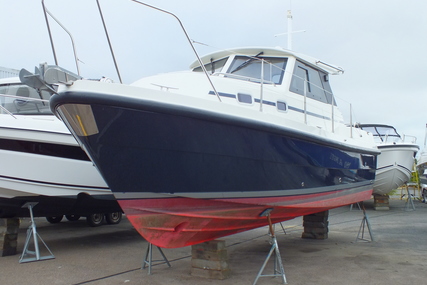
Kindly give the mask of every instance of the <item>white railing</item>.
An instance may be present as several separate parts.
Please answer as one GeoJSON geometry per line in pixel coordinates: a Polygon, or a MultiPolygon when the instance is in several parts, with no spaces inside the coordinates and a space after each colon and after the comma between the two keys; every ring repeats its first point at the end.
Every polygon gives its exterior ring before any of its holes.
{"type": "Polygon", "coordinates": [[[402,141],[404,142],[408,142],[405,140],[408,138],[410,143],[414,143],[415,144],[417,140],[417,137],[410,135],[403,135],[402,141]]]}
{"type": "MultiPolygon", "coordinates": [[[[258,78],[251,77],[234,74],[222,72],[216,72],[211,75],[213,76],[217,76],[222,75],[225,77],[233,78],[251,82],[260,83],[262,80],[258,78]]],[[[264,85],[265,84],[275,85],[277,84],[271,81],[263,80],[264,85]]]]}
{"type": "Polygon", "coordinates": [[[19,75],[19,70],[12,69],[10,68],[0,67],[0,79],[3,78],[15,77],[19,75]]]}
{"type": "Polygon", "coordinates": [[[45,17],[46,22],[52,49],[53,54],[56,66],[58,63],[57,58],[55,50],[52,36],[48,19],[48,14],[69,36],[71,41],[74,55],[75,62],[77,70],[77,74],[80,75],[80,69],[79,69],[77,53],[74,41],[72,35],[65,27],[46,7],[44,3],[44,0],[42,0],[42,6],[45,17]]]}

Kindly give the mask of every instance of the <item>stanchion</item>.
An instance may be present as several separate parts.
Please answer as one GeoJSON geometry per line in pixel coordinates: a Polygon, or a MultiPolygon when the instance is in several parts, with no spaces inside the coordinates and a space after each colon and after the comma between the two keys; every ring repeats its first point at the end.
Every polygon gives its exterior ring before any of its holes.
{"type": "Polygon", "coordinates": [[[281,276],[282,278],[283,284],[287,284],[287,280],[286,279],[282,261],[277,241],[272,224],[271,220],[270,213],[273,210],[270,208],[271,209],[267,209],[259,216],[266,216],[269,224],[269,229],[271,240],[272,247],[271,247],[270,251],[254,281],[253,285],[255,285],[260,277],[274,277],[281,276]],[[275,254],[274,269],[274,274],[266,275],[262,274],[269,260],[273,253],[275,254]]]}
{"type": "Polygon", "coordinates": [[[163,258],[162,260],[153,260],[152,257],[152,246],[154,246],[150,243],[148,243],[147,249],[144,261],[143,260],[143,265],[142,269],[146,269],[144,268],[148,267],[148,275],[151,275],[151,269],[154,261],[155,262],[159,262],[157,264],[165,263],[169,266],[167,267],[171,267],[171,266],[168,260],[160,247],[156,246],[158,249],[163,258]]]}
{"type": "Polygon", "coordinates": [[[30,213],[31,223],[27,231],[27,236],[23,251],[19,263],[22,263],[35,261],[51,259],[55,258],[54,256],[43,240],[37,232],[36,225],[34,219],[32,210],[34,206],[38,204],[38,202],[26,202],[21,208],[28,208],[30,213]],[[38,242],[38,238],[42,242],[46,249],[49,251],[50,255],[46,256],[40,256],[40,252],[38,242]],[[35,251],[30,251],[29,248],[31,237],[33,237],[35,251]]]}

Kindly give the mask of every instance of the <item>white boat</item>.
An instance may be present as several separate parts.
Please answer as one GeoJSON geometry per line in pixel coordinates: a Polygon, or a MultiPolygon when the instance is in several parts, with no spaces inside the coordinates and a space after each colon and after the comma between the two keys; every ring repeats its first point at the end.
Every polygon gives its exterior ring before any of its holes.
{"type": "Polygon", "coordinates": [[[427,146],[427,123],[426,125],[425,134],[423,148],[424,146],[423,151],[418,154],[417,161],[417,169],[419,176],[421,184],[423,184],[422,187],[426,189],[427,192],[427,146]]]}
{"type": "Polygon", "coordinates": [[[39,202],[33,209],[34,216],[87,216],[94,213],[107,213],[121,211],[110,190],[105,182],[86,154],[79,146],[62,121],[52,114],[48,105],[49,93],[43,92],[39,93],[34,89],[22,84],[19,78],[0,79],[0,217],[28,216],[28,209],[21,207],[27,202],[39,202]]]}
{"type": "MultiPolygon", "coordinates": [[[[200,58],[193,45],[196,59],[188,71],[170,73],[144,78],[130,85],[110,83],[69,77],[65,69],[52,76],[40,69],[33,74],[21,69],[23,82],[38,89],[51,91],[50,108],[62,119],[95,164],[134,227],[148,242],[161,247],[179,247],[191,245],[293,218],[351,204],[371,198],[375,178],[376,158],[379,152],[372,135],[365,131],[345,124],[337,105],[329,83],[329,75],[343,73],[342,69],[314,58],[281,48],[259,47],[236,48],[212,53],[200,58]]],[[[144,5],[178,18],[171,13],[138,1],[144,5]]],[[[183,30],[191,46],[192,41],[183,30]]]]}
{"type": "Polygon", "coordinates": [[[422,152],[420,154],[417,161],[417,166],[420,167],[426,168],[427,166],[427,148],[424,148],[422,152]]]}
{"type": "Polygon", "coordinates": [[[422,183],[422,188],[427,188],[427,149],[425,146],[423,150],[419,155],[417,161],[417,169],[420,181],[421,185],[422,183]]]}
{"type": "Polygon", "coordinates": [[[410,181],[412,171],[414,170],[414,160],[419,148],[414,137],[400,135],[393,126],[380,124],[360,124],[359,127],[366,131],[372,133],[377,143],[377,147],[381,152],[377,159],[377,168],[373,194],[382,195],[386,194],[410,181]]]}

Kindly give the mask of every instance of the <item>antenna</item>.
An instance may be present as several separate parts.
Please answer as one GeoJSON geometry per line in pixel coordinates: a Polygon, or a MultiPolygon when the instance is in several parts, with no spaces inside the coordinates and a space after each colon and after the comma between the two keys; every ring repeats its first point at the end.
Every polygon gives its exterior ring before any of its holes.
{"type": "Polygon", "coordinates": [[[288,50],[292,50],[292,35],[293,33],[306,32],[305,30],[293,31],[292,28],[292,23],[293,17],[291,11],[292,10],[287,10],[287,32],[274,35],[275,37],[285,35],[287,35],[287,48],[288,50]]]}
{"type": "Polygon", "coordinates": [[[288,10],[287,13],[287,24],[288,28],[287,39],[287,48],[290,50],[292,50],[292,15],[291,10],[288,10]]]}
{"type": "Polygon", "coordinates": [[[195,48],[191,40],[180,19],[174,14],[170,12],[142,2],[135,0],[131,0],[131,1],[159,11],[170,15],[176,19],[179,23],[192,49],[196,56],[199,63],[211,86],[219,101],[222,102],[218,92],[217,91],[211,79],[210,78],[208,73],[204,65],[195,48]]]}

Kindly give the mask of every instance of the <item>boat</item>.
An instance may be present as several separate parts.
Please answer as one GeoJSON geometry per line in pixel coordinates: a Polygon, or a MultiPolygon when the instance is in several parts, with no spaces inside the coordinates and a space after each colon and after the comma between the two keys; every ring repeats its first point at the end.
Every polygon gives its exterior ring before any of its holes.
{"type": "Polygon", "coordinates": [[[417,161],[417,168],[419,175],[421,184],[426,184],[422,187],[427,187],[427,148],[424,148],[422,152],[420,154],[417,161]]]}
{"type": "MultiPolygon", "coordinates": [[[[419,175],[421,185],[423,189],[426,189],[426,193],[427,191],[427,125],[426,123],[425,135],[424,139],[423,150],[418,154],[416,167],[419,175]]],[[[426,194],[427,197],[427,193],[426,194]]]]}
{"type": "Polygon", "coordinates": [[[107,221],[114,223],[121,219],[121,210],[111,191],[93,164],[66,127],[50,110],[48,102],[50,94],[43,91],[39,93],[34,89],[21,83],[18,77],[0,79],[0,154],[2,159],[0,165],[0,218],[29,217],[29,209],[25,207],[25,203],[34,203],[32,210],[34,216],[47,217],[50,222],[59,222],[65,214],[70,220],[77,219],[81,216],[89,217],[88,222],[92,225],[99,225],[102,221],[104,213],[107,213],[107,221]]]}
{"type": "Polygon", "coordinates": [[[133,226],[149,242],[160,247],[173,248],[191,245],[267,225],[266,214],[275,223],[370,199],[372,195],[378,149],[371,134],[361,129],[345,124],[335,101],[329,82],[329,75],[340,73],[342,69],[310,57],[283,48],[257,47],[246,47],[219,51],[197,58],[188,71],[167,73],[143,78],[129,85],[78,79],[64,83],[44,80],[42,73],[33,75],[56,92],[50,99],[51,110],[62,119],[94,163],[109,186],[133,226]]]}
{"type": "MultiPolygon", "coordinates": [[[[169,12],[138,1],[133,1],[150,8],[171,15],[178,21],[196,57],[189,70],[145,77],[131,84],[123,84],[101,10],[98,6],[120,83],[85,79],[55,65],[37,68],[33,74],[21,69],[21,81],[37,90],[51,92],[49,102],[51,111],[62,120],[103,177],[134,228],[150,243],[159,247],[174,248],[187,246],[295,218],[370,199],[372,195],[377,159],[380,153],[371,134],[344,122],[329,83],[330,75],[343,73],[343,69],[308,56],[278,47],[244,47],[218,51],[200,57],[178,17],[169,12]],[[45,70],[55,70],[53,75],[45,70]]],[[[75,54],[76,68],[79,61],[75,54]]],[[[45,16],[51,13],[44,9],[45,16]]]]}
{"type": "Polygon", "coordinates": [[[385,195],[398,188],[410,181],[411,175],[414,169],[415,157],[419,149],[415,137],[407,136],[401,136],[393,126],[381,124],[359,124],[360,128],[373,134],[375,140],[376,140],[378,149],[382,152],[377,159],[377,168],[373,194],[381,195],[385,195]]]}

